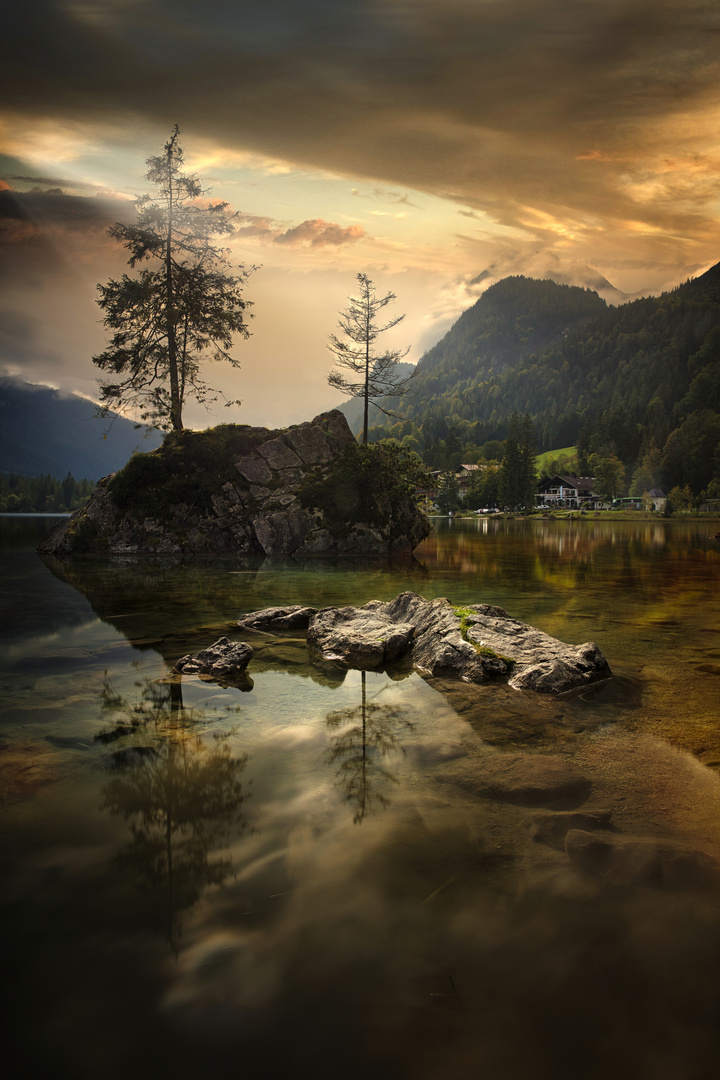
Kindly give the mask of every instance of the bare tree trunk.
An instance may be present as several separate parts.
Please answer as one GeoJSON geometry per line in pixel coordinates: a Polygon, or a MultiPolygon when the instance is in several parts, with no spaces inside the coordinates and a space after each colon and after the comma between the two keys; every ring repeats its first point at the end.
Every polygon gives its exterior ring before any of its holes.
{"type": "Polygon", "coordinates": [[[166,317],[168,348],[168,363],[171,397],[170,419],[173,430],[182,430],[182,403],[180,393],[175,326],[175,312],[172,264],[173,197],[171,156],[172,152],[172,141],[168,146],[168,179],[169,201],[166,258],[166,317]]]}

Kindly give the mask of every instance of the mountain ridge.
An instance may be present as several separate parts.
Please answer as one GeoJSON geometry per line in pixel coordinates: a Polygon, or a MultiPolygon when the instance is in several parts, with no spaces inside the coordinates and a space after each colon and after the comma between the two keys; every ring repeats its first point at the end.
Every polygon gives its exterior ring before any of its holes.
{"type": "Polygon", "coordinates": [[[121,468],[135,450],[154,450],[162,440],[160,432],[152,432],[146,438],[133,422],[115,414],[102,418],[97,415],[97,405],[77,394],[61,392],[51,387],[34,384],[4,375],[0,380],[0,472],[31,476],[50,475],[62,480],[70,472],[77,479],[96,480],[121,468]]]}

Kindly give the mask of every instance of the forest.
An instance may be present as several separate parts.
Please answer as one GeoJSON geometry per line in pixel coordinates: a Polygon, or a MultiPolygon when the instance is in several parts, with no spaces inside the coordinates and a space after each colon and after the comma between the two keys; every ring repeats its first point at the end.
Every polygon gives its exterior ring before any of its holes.
{"type": "Polygon", "coordinates": [[[402,400],[385,399],[382,404],[395,415],[370,428],[370,441],[392,438],[421,455],[427,467],[451,470],[460,465],[501,460],[512,415],[529,415],[535,428],[537,452],[563,447],[577,448],[557,465],[588,475],[599,467],[615,472],[615,494],[640,494],[654,487],[688,489],[695,500],[720,496],[720,265],[662,296],[645,298],[614,308],[587,289],[520,277],[507,278],[490,288],[419,361],[411,392],[402,400]]]}
{"type": "Polygon", "coordinates": [[[35,512],[56,513],[71,512],[82,506],[95,488],[95,481],[87,479],[76,480],[69,471],[63,480],[48,474],[37,476],[28,476],[0,473],[0,513],[16,512],[23,513],[35,512]]]}

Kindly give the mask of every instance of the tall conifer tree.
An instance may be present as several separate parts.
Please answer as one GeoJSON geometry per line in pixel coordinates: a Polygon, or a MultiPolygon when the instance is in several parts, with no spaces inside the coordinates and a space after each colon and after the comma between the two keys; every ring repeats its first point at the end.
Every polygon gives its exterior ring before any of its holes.
{"type": "Polygon", "coordinates": [[[234,335],[250,336],[244,314],[250,303],[242,298],[242,290],[250,270],[242,266],[231,267],[225,249],[214,246],[213,238],[230,234],[235,227],[226,202],[208,203],[200,198],[207,193],[196,175],[183,172],[184,157],[177,124],[161,155],[147,159],[146,179],[155,187],[155,195],[145,194],[136,199],[137,219],[132,225],[117,223],[108,231],[130,251],[129,267],[148,261],[152,264],[135,277],[127,275],[98,286],[105,327],[113,333],[108,349],[93,358],[93,363],[116,378],[101,383],[101,399],[105,408],[141,407],[141,420],[163,429],[183,430],[182,409],[188,395],[205,404],[222,396],[205,382],[199,372],[205,360],[223,360],[238,368],[240,363],[229,353],[234,335]]]}

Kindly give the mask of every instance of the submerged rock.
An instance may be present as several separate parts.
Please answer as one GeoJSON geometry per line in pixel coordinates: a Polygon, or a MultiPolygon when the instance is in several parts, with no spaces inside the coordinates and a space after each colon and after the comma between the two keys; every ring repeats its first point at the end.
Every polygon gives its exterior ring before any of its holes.
{"type": "Polygon", "coordinates": [[[618,831],[611,821],[612,811],[607,809],[592,811],[544,811],[532,815],[528,823],[530,834],[536,841],[543,842],[559,851],[564,849],[566,836],[570,830],[581,830],[592,832],[605,830],[618,831]]]}
{"type": "Polygon", "coordinates": [[[592,787],[591,781],[580,773],[562,757],[551,755],[527,754],[499,754],[485,755],[479,762],[466,763],[440,777],[440,781],[453,783],[475,795],[526,806],[549,805],[576,805],[587,799],[592,787]]]}
{"type": "Polygon", "coordinates": [[[704,852],[687,848],[669,841],[603,834],[573,828],[565,837],[565,849],[574,867],[581,873],[608,885],[621,886],[639,886],[678,890],[720,886],[720,862],[704,852]]]}

